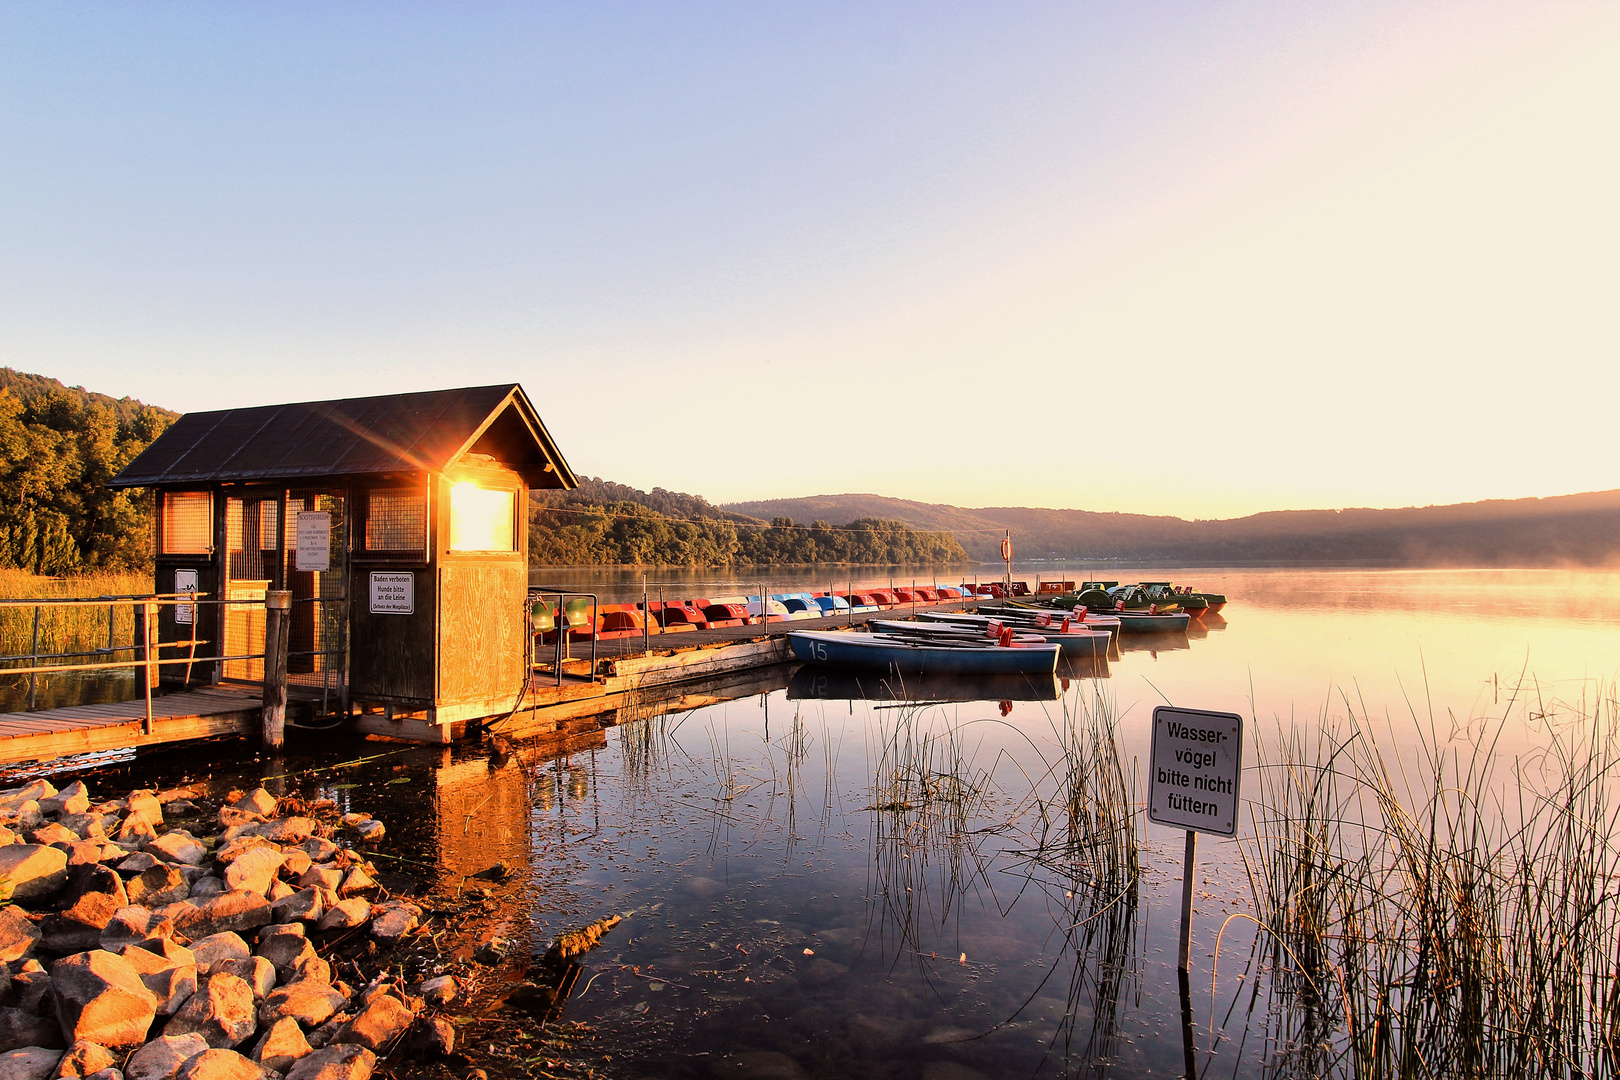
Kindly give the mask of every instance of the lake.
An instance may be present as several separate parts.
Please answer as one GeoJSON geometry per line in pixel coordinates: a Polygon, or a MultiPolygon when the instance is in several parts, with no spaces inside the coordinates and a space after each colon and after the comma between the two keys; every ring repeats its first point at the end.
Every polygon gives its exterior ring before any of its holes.
{"type": "MultiPolygon", "coordinates": [[[[557,760],[348,742],[270,762],[239,754],[211,770],[218,783],[284,774],[279,783],[381,815],[416,882],[457,881],[502,859],[520,872],[502,893],[503,931],[538,954],[556,934],[612,913],[626,916],[583,961],[561,1017],[591,1025],[605,1075],[680,1077],[861,1076],[950,1080],[1048,1075],[1184,1075],[1190,1046],[1200,1075],[1264,1076],[1292,1029],[1252,996],[1258,979],[1252,894],[1243,852],[1254,841],[1248,817],[1237,840],[1200,839],[1188,1016],[1183,1012],[1176,960],[1184,833],[1137,820],[1139,878],[1129,893],[1111,886],[1097,850],[1064,848],[1064,762],[1092,731],[1115,738],[1087,767],[1093,782],[1113,769],[1137,802],[1145,798],[1148,719],[1155,704],[1236,712],[1247,718],[1245,796],[1257,793],[1256,754],[1282,737],[1342,726],[1350,710],[1373,722],[1389,760],[1405,764],[1495,738],[1500,758],[1530,760],[1555,726],[1611,691],[1620,663],[1620,575],[1579,571],[1214,570],[1108,572],[1119,580],[1168,577],[1229,596],[1223,619],[1183,637],[1131,642],[1101,677],[1073,677],[1057,699],[909,704],[774,675],[748,697],[623,721],[598,748],[557,760]],[[376,758],[334,772],[332,763],[365,754],[376,758]]],[[[111,783],[178,781],[198,768],[172,753],[124,766],[111,783]]],[[[479,1063],[494,1072],[522,1074],[521,1054],[491,1045],[479,1063]]],[[[785,575],[772,591],[809,585],[809,575],[785,575]]]]}

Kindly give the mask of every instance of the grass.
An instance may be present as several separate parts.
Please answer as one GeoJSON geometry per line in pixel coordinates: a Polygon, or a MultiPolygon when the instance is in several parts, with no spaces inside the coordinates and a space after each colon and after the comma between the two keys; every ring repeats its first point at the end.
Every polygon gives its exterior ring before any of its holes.
{"type": "MultiPolygon", "coordinates": [[[[42,577],[18,570],[0,570],[0,599],[61,598],[138,595],[151,593],[152,580],[149,574],[103,573],[61,578],[42,577]]],[[[102,605],[72,606],[42,605],[39,609],[39,653],[89,652],[107,647],[109,639],[109,607],[102,605]]],[[[0,606],[0,655],[25,656],[33,652],[35,611],[32,606],[0,606]]],[[[125,645],[134,639],[133,616],[130,606],[113,606],[112,639],[115,645],[125,645]]]]}
{"type": "Polygon", "coordinates": [[[1562,708],[1518,701],[1473,738],[1441,737],[1434,721],[1419,722],[1422,751],[1415,762],[1396,752],[1394,727],[1346,705],[1343,719],[1323,714],[1301,734],[1291,725],[1261,747],[1252,834],[1242,847],[1265,944],[1274,1066],[1292,1074],[1357,1077],[1597,1077],[1620,1072],[1620,753],[1620,705],[1612,691],[1562,708]],[[1545,745],[1533,754],[1512,756],[1498,750],[1505,733],[1527,723],[1541,726],[1545,745]]]}

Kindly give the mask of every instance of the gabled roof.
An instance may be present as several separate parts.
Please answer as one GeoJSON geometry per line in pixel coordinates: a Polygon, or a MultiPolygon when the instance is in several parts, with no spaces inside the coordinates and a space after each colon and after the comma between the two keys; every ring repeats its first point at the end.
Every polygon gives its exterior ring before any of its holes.
{"type": "Polygon", "coordinates": [[[520,385],[501,385],[192,413],[182,416],[112,481],[113,487],[207,485],[222,482],[289,481],[388,473],[446,470],[467,453],[484,453],[521,474],[534,487],[574,487],[578,483],[520,385]]]}

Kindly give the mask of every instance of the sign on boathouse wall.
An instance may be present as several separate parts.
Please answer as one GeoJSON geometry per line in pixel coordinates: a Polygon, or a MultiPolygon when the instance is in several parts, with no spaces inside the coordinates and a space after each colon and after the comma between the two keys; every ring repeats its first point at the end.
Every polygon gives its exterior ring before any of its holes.
{"type": "Polygon", "coordinates": [[[1161,706],[1154,708],[1150,752],[1148,817],[1152,822],[1184,829],[1233,837],[1237,833],[1242,756],[1242,718],[1236,714],[1161,706]]]}
{"type": "Polygon", "coordinates": [[[327,511],[306,511],[297,513],[296,528],[295,570],[305,572],[325,572],[330,570],[331,514],[327,511]]]}
{"type": "Polygon", "coordinates": [[[410,572],[372,572],[370,576],[370,597],[369,612],[376,614],[414,614],[414,574],[410,572]]]}

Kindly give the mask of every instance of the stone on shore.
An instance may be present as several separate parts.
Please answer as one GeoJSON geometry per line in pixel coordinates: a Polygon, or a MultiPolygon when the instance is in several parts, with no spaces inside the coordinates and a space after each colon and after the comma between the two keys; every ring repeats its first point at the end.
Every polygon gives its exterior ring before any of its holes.
{"type": "Polygon", "coordinates": [[[252,989],[242,979],[216,968],[178,1011],[165,1029],[168,1034],[199,1034],[213,1048],[229,1048],[250,1037],[257,1027],[252,989]]]}
{"type": "Polygon", "coordinates": [[[278,848],[268,845],[247,851],[239,855],[225,868],[224,879],[229,889],[251,892],[263,897],[267,892],[283,862],[283,857],[278,848]]]}
{"type": "Polygon", "coordinates": [[[297,878],[296,882],[300,888],[316,887],[335,891],[340,885],[344,876],[342,870],[318,864],[312,864],[306,871],[297,878]]]}
{"type": "Polygon", "coordinates": [[[22,908],[12,905],[0,910],[0,961],[11,963],[29,956],[40,940],[40,931],[27,916],[22,908]]]}
{"type": "Polygon", "coordinates": [[[313,862],[322,863],[330,861],[340,848],[330,840],[323,837],[312,837],[298,846],[308,854],[313,862]]]}
{"type": "Polygon", "coordinates": [[[324,1022],[346,1003],[346,998],[332,986],[312,980],[303,980],[272,990],[258,1010],[260,1022],[267,1025],[289,1016],[307,1027],[314,1027],[324,1022]]]}
{"type": "Polygon", "coordinates": [[[253,1060],[270,1069],[285,1073],[293,1063],[311,1053],[312,1049],[297,1021],[289,1016],[272,1024],[253,1049],[251,1056],[253,1060]]]}
{"type": "Polygon", "coordinates": [[[174,1015],[198,989],[198,969],[192,952],[165,939],[152,943],[158,948],[150,949],[137,944],[127,947],[121,955],[137,973],[157,1003],[157,1012],[161,1015],[174,1015]]]}
{"type": "Polygon", "coordinates": [[[262,836],[279,844],[299,844],[309,839],[314,833],[318,824],[310,818],[294,816],[267,822],[254,827],[254,834],[262,836]]]}
{"type": "Polygon", "coordinates": [[[371,905],[368,900],[359,897],[342,901],[330,907],[318,922],[317,928],[322,931],[351,928],[362,925],[370,919],[371,905]]]}
{"type": "Polygon", "coordinates": [[[171,921],[142,906],[131,905],[117,910],[101,932],[100,947],[110,952],[119,952],[126,946],[156,939],[169,939],[175,930],[171,921]]]}
{"type": "Polygon", "coordinates": [[[17,1049],[0,1054],[0,1080],[49,1080],[63,1055],[62,1049],[41,1048],[36,1046],[17,1049]]]}
{"type": "Polygon", "coordinates": [[[0,1051],[7,1052],[31,1047],[40,1048],[59,1048],[66,1045],[55,1019],[40,1016],[30,1009],[0,1007],[0,1051]]]}
{"type": "Polygon", "coordinates": [[[101,893],[116,898],[118,908],[130,904],[123,880],[116,871],[97,862],[82,863],[74,866],[70,861],[67,880],[57,898],[57,902],[65,906],[72,906],[87,893],[101,893]]]}
{"type": "Polygon", "coordinates": [[[166,1034],[149,1042],[134,1053],[126,1063],[124,1069],[126,1080],[173,1080],[184,1063],[209,1049],[205,1040],[197,1034],[175,1035],[166,1034]]]}
{"type": "Polygon", "coordinates": [[[147,844],[145,854],[156,855],[168,861],[193,866],[201,865],[207,855],[207,848],[187,831],[177,829],[168,832],[147,844]]]}
{"type": "Polygon", "coordinates": [[[295,847],[286,850],[283,854],[283,864],[281,870],[281,876],[294,882],[314,863],[308,853],[301,848],[295,847]]]}
{"type": "Polygon", "coordinates": [[[325,907],[320,891],[314,888],[304,888],[281,899],[274,901],[272,905],[273,917],[276,923],[317,922],[325,912],[325,907]]]}
{"type": "Polygon", "coordinates": [[[229,958],[249,958],[252,954],[246,942],[239,934],[227,931],[196,940],[190,947],[200,970],[204,973],[211,971],[218,962],[229,958]]]}
{"type": "Polygon", "coordinates": [[[87,1077],[102,1070],[116,1067],[120,1059],[105,1047],[93,1042],[77,1041],[70,1047],[61,1059],[54,1073],[56,1077],[72,1076],[87,1077]]]}
{"type": "Polygon", "coordinates": [[[130,793],[126,803],[129,816],[140,815],[154,828],[164,823],[164,812],[161,803],[151,791],[140,790],[130,793]]]}
{"type": "Polygon", "coordinates": [[[126,1047],[144,1040],[156,1015],[156,1001],[135,969],[122,957],[99,948],[65,957],[57,962],[51,972],[51,982],[58,1022],[64,1038],[91,1041],[107,1047],[126,1047]]]}
{"type": "Polygon", "coordinates": [[[32,844],[15,844],[0,848],[0,873],[11,882],[13,900],[22,903],[31,903],[46,900],[56,893],[68,880],[67,853],[57,848],[32,844]]]}
{"type": "Polygon", "coordinates": [[[365,1047],[354,1044],[337,1044],[313,1052],[299,1059],[286,1074],[286,1080],[370,1080],[377,1057],[365,1047]]]}
{"type": "Polygon", "coordinates": [[[229,958],[219,962],[214,970],[231,974],[241,979],[249,985],[256,1000],[262,1000],[277,984],[277,968],[269,961],[260,955],[248,958],[229,958]]]}
{"type": "Polygon", "coordinates": [[[302,925],[291,924],[271,928],[261,931],[259,944],[255,955],[266,959],[273,964],[279,979],[283,982],[292,981],[288,978],[305,957],[315,957],[314,945],[304,936],[302,925]]]}
{"type": "Polygon", "coordinates": [[[382,1050],[409,1027],[415,1018],[412,1010],[392,995],[382,994],[373,998],[333,1039],[333,1043],[359,1043],[374,1051],[382,1050]]]}
{"type": "Polygon", "coordinates": [[[406,1043],[412,1051],[422,1056],[448,1056],[454,1052],[456,1041],[456,1033],[454,1025],[448,1020],[442,1017],[420,1017],[412,1027],[406,1043]]]}
{"type": "Polygon", "coordinates": [[[122,905],[113,896],[103,893],[91,892],[85,894],[69,909],[58,914],[47,915],[40,921],[41,947],[54,953],[68,953],[99,949],[102,932],[122,905]]]}
{"type": "Polygon", "coordinates": [[[279,1075],[231,1049],[215,1048],[202,1053],[184,1063],[176,1075],[176,1080],[279,1080],[279,1075]]]}
{"type": "Polygon", "coordinates": [[[128,884],[129,901],[154,910],[187,899],[191,890],[191,883],[176,867],[158,862],[130,880],[128,884]]]}
{"type": "Polygon", "coordinates": [[[240,932],[256,929],[270,922],[270,905],[263,895],[244,891],[230,891],[213,896],[194,898],[159,909],[160,913],[173,920],[177,932],[194,940],[224,932],[240,932]]]}
{"type": "Polygon", "coordinates": [[[445,1005],[452,1001],[460,990],[455,978],[446,974],[426,981],[421,986],[421,994],[427,1002],[437,1005],[445,1005]]]}
{"type": "Polygon", "coordinates": [[[256,813],[268,818],[274,814],[278,804],[276,798],[261,786],[235,800],[231,805],[232,809],[256,813]]]}
{"type": "Polygon", "coordinates": [[[384,943],[393,943],[417,927],[421,911],[417,906],[401,901],[388,901],[374,907],[372,915],[371,936],[384,943]]]}
{"type": "Polygon", "coordinates": [[[354,827],[363,841],[375,843],[380,841],[386,836],[386,828],[382,822],[373,819],[362,822],[354,827]]]}
{"type": "Polygon", "coordinates": [[[76,781],[55,794],[38,799],[41,812],[47,815],[58,816],[84,813],[90,806],[88,790],[82,782],[76,781]]]}

